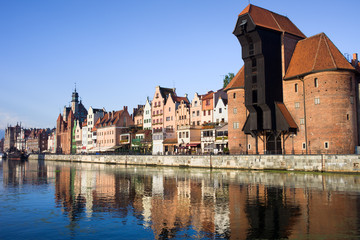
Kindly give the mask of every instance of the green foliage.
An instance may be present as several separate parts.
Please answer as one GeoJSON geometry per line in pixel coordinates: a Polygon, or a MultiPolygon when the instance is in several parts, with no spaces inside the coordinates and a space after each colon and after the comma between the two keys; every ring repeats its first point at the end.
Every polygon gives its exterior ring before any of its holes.
{"type": "Polygon", "coordinates": [[[225,75],[224,79],[223,80],[223,88],[225,88],[230,82],[234,77],[235,76],[234,73],[228,73],[228,75],[225,75]]]}

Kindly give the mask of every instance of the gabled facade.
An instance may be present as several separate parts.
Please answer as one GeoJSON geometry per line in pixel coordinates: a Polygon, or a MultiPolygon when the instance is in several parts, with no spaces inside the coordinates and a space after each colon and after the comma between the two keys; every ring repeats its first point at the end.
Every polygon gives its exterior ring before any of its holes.
{"type": "Polygon", "coordinates": [[[146,130],[152,130],[152,126],[151,113],[152,115],[151,106],[151,101],[150,103],[149,98],[147,98],[144,108],[143,115],[143,129],[146,130]]]}
{"type": "Polygon", "coordinates": [[[144,105],[138,105],[138,107],[134,109],[133,114],[134,119],[134,123],[136,127],[141,127],[141,128],[143,127],[144,113],[144,105]]]}
{"type": "Polygon", "coordinates": [[[195,92],[194,97],[191,103],[190,111],[191,117],[190,115],[191,121],[191,125],[194,126],[201,126],[202,122],[201,115],[202,117],[202,107],[201,94],[200,96],[197,92],[196,94],[195,92]]]}
{"type": "Polygon", "coordinates": [[[82,141],[83,129],[82,125],[79,120],[74,120],[76,121],[75,134],[76,149],[76,153],[81,153],[82,151],[82,141]]]}
{"type": "Polygon", "coordinates": [[[213,122],[213,118],[214,102],[214,93],[213,91],[209,91],[209,92],[203,95],[201,100],[202,102],[202,114],[201,121],[202,119],[202,124],[210,123],[213,122]]]}
{"type": "MultiPolygon", "coordinates": [[[[175,89],[163,88],[157,85],[153,99],[151,103],[152,115],[152,120],[153,142],[153,148],[152,150],[154,155],[164,154],[164,147],[163,142],[166,137],[165,133],[164,124],[166,119],[164,116],[165,106],[169,97],[174,98],[172,97],[176,96],[175,89]]],[[[170,109],[169,113],[172,110],[170,109]]],[[[166,126],[170,126],[170,124],[166,126]]],[[[170,120],[171,122],[171,115],[170,120]]],[[[174,117],[173,120],[174,122],[174,117]]]]}
{"type": "Polygon", "coordinates": [[[226,93],[222,88],[212,95],[214,96],[214,107],[215,105],[213,112],[213,122],[218,123],[223,122],[221,123],[228,122],[228,110],[227,106],[228,102],[228,97],[226,93]]]}
{"type": "Polygon", "coordinates": [[[87,140],[86,149],[87,151],[96,147],[96,132],[95,134],[92,130],[95,124],[98,120],[99,118],[103,117],[106,112],[104,108],[102,109],[97,109],[90,106],[88,111],[87,118],[87,140]]]}

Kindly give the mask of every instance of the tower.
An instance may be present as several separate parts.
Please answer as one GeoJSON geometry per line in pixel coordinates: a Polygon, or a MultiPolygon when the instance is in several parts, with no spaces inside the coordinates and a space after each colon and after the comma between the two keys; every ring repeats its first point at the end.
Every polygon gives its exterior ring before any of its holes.
{"type": "Polygon", "coordinates": [[[287,56],[285,52],[289,50],[287,43],[293,43],[306,37],[301,32],[288,18],[253,5],[248,5],[240,14],[233,34],[238,38],[242,48],[242,57],[244,61],[245,81],[244,80],[245,96],[245,105],[249,113],[242,130],[247,134],[251,134],[256,140],[263,140],[264,152],[273,153],[281,153],[281,136],[288,135],[297,131],[297,126],[283,103],[282,79],[286,62],[287,56]]]}

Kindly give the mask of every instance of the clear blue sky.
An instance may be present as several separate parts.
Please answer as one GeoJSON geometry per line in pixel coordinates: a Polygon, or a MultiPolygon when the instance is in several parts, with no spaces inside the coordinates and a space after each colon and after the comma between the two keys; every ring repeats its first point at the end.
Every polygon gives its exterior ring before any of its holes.
{"type": "MultiPolygon", "coordinates": [[[[176,87],[179,96],[188,93],[191,100],[195,92],[202,93],[221,88],[223,75],[232,72],[236,73],[242,65],[240,44],[232,33],[239,13],[248,5],[249,0],[128,0],[96,0],[42,0],[34,1],[0,0],[0,129],[20,121],[27,127],[54,127],[59,113],[70,101],[75,81],[80,96],[87,110],[91,106],[98,108],[104,107],[108,110],[119,110],[126,104],[131,110],[138,104],[144,104],[147,96],[153,97],[155,86],[176,87]]],[[[360,52],[360,40],[359,22],[360,0],[314,0],[292,1],[286,0],[252,0],[251,3],[289,17],[305,35],[311,36],[324,31],[342,53],[360,52]]]]}

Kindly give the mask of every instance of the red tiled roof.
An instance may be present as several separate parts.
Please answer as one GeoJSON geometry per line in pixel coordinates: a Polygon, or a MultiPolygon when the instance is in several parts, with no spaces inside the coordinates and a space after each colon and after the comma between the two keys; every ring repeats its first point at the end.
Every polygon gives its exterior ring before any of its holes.
{"type": "Polygon", "coordinates": [[[315,72],[327,70],[341,69],[350,70],[355,70],[331,41],[323,32],[319,34],[314,36],[300,41],[297,44],[284,79],[289,79],[304,75],[315,72]]]}
{"type": "Polygon", "coordinates": [[[290,128],[297,129],[298,127],[285,105],[285,104],[280,102],[276,102],[277,105],[279,109],[284,117],[290,128]]]}
{"type": "Polygon", "coordinates": [[[109,112],[105,114],[102,118],[99,118],[97,122],[95,124],[93,128],[93,131],[100,127],[105,126],[109,126],[114,125],[118,122],[120,117],[122,114],[124,110],[120,110],[120,111],[113,112],[109,112]]]}
{"type": "Polygon", "coordinates": [[[185,97],[173,96],[173,98],[175,102],[179,102],[180,103],[182,99],[186,104],[187,102],[189,105],[189,101],[187,97],[185,97]]]}
{"type": "Polygon", "coordinates": [[[225,88],[224,91],[230,90],[231,89],[240,88],[244,88],[245,76],[244,65],[225,88]]]}
{"type": "Polygon", "coordinates": [[[206,94],[202,95],[202,100],[210,99],[214,98],[213,97],[214,92],[212,91],[211,91],[206,94]]]}
{"type": "Polygon", "coordinates": [[[240,16],[245,14],[249,14],[256,25],[266,28],[282,32],[286,32],[299,37],[306,38],[306,36],[286,17],[270,11],[259,7],[254,5],[249,4],[239,15],[240,16]]]}

